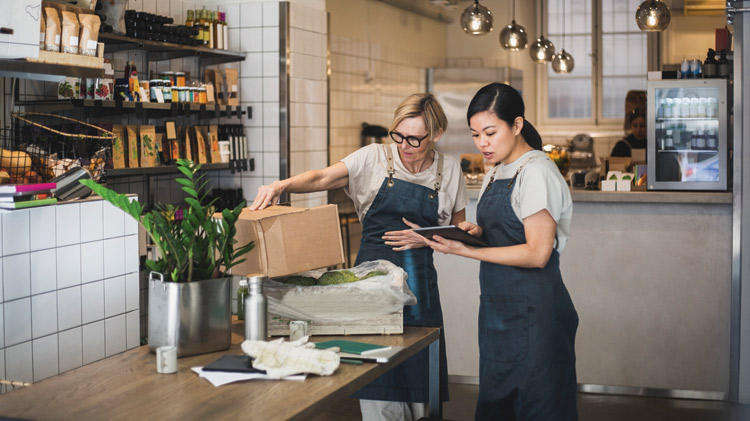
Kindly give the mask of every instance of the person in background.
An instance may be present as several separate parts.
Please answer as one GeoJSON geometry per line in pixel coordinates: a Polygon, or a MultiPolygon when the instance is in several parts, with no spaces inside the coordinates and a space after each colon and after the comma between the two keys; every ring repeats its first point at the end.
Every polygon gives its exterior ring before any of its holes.
{"type": "MultiPolygon", "coordinates": [[[[385,259],[403,268],[408,274],[407,283],[417,299],[417,305],[404,307],[404,325],[440,327],[441,402],[447,400],[447,366],[442,313],[432,249],[426,246],[425,239],[413,231],[414,227],[456,224],[465,221],[465,208],[469,201],[462,172],[458,160],[436,151],[434,147],[447,127],[447,119],[442,108],[432,94],[411,94],[397,107],[389,134],[394,144],[371,144],[360,149],[326,169],[310,171],[260,187],[251,209],[262,209],[277,202],[283,192],[295,193],[312,192],[344,187],[346,192],[352,199],[362,226],[362,238],[355,265],[378,259],[385,259]]],[[[417,420],[425,415],[428,398],[428,350],[426,349],[377,379],[353,396],[359,398],[364,420],[417,420]]]]}
{"type": "Polygon", "coordinates": [[[475,144],[486,160],[496,166],[486,174],[477,206],[477,224],[464,221],[458,225],[470,234],[482,238],[489,247],[474,247],[436,235],[427,243],[436,251],[480,260],[479,354],[479,393],[476,411],[476,420],[577,420],[575,355],[574,346],[579,317],[560,274],[559,258],[568,238],[572,213],[571,194],[556,165],[541,151],[542,141],[540,135],[524,117],[524,103],[517,91],[507,84],[493,83],[480,89],[470,103],[467,118],[475,144]]]}
{"type": "Polygon", "coordinates": [[[632,157],[632,149],[640,149],[645,150],[647,145],[647,138],[645,114],[641,108],[635,108],[629,113],[628,118],[629,125],[631,132],[628,136],[618,141],[612,149],[610,156],[615,157],[632,157]]]}

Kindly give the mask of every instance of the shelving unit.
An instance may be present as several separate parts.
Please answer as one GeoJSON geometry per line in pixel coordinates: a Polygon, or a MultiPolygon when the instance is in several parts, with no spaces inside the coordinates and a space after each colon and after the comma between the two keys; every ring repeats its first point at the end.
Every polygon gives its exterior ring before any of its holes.
{"type": "Polygon", "coordinates": [[[147,52],[149,61],[159,61],[177,58],[192,57],[197,57],[201,60],[203,65],[211,65],[232,62],[243,61],[246,56],[242,53],[226,50],[220,50],[203,47],[199,47],[133,38],[121,35],[109,33],[100,33],[99,37],[99,41],[105,43],[105,53],[129,50],[141,50],[147,52]]]}
{"type": "MultiPolygon", "coordinates": [[[[123,176],[137,176],[141,175],[148,176],[172,174],[178,174],[177,166],[167,165],[161,165],[163,166],[151,167],[138,167],[134,168],[112,169],[105,170],[106,176],[116,177],[123,176]]],[[[224,170],[229,168],[229,163],[207,163],[201,165],[201,171],[224,170]]]]}
{"type": "Polygon", "coordinates": [[[184,116],[188,117],[194,114],[207,118],[232,117],[239,117],[245,114],[252,118],[252,106],[223,106],[212,104],[184,103],[164,103],[82,99],[73,99],[71,100],[37,101],[16,101],[16,105],[24,106],[27,111],[54,112],[81,108],[88,112],[95,111],[97,116],[116,115],[127,113],[134,113],[148,117],[171,117],[184,116]]]}

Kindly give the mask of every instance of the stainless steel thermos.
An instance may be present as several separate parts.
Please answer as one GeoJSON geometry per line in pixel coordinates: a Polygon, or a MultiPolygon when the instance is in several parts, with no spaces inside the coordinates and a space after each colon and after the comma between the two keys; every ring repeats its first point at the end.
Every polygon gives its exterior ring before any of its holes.
{"type": "Polygon", "coordinates": [[[266,298],[263,293],[263,283],[266,278],[262,276],[254,276],[249,278],[248,283],[248,292],[245,298],[244,306],[245,316],[245,340],[255,340],[266,341],[268,336],[267,333],[267,303],[266,298]]]}

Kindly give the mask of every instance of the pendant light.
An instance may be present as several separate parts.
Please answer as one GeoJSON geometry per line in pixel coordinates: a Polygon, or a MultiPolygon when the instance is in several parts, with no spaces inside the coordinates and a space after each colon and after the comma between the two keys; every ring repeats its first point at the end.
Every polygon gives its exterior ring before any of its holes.
{"type": "Polygon", "coordinates": [[[518,51],[526,48],[528,42],[527,39],[527,33],[524,27],[516,23],[515,18],[515,0],[511,0],[512,14],[512,22],[501,30],[499,39],[503,48],[510,51],[518,51]]]}
{"type": "Polygon", "coordinates": [[[552,69],[557,73],[562,73],[564,74],[569,73],[573,70],[575,62],[574,61],[573,56],[566,52],[564,48],[565,44],[565,1],[567,0],[562,0],[562,19],[563,46],[562,50],[558,53],[554,55],[552,62],[552,69]]]}
{"type": "Polygon", "coordinates": [[[555,54],[555,48],[553,43],[548,39],[543,36],[543,32],[544,26],[543,22],[544,18],[544,0],[541,0],[541,10],[542,22],[541,27],[542,29],[541,34],[537,40],[532,43],[529,50],[530,56],[535,63],[542,64],[552,61],[555,54]]]}
{"type": "Polygon", "coordinates": [[[668,25],[670,21],[671,15],[669,8],[664,2],[656,0],[647,0],[639,5],[635,15],[636,22],[641,31],[648,32],[654,32],[663,31],[668,25]]]}
{"type": "Polygon", "coordinates": [[[462,28],[467,34],[476,35],[483,35],[488,33],[492,30],[493,24],[493,18],[488,8],[480,4],[478,0],[475,0],[473,4],[466,8],[462,14],[461,19],[461,24],[462,28]]]}

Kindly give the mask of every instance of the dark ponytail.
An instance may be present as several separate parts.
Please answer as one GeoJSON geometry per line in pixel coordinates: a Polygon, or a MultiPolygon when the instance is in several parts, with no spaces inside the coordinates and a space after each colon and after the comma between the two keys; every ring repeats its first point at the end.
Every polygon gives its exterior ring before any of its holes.
{"type": "MultiPolygon", "coordinates": [[[[495,82],[481,88],[475,95],[470,103],[467,112],[467,122],[470,122],[471,117],[480,112],[490,111],[502,120],[512,127],[516,118],[524,116],[525,106],[519,93],[509,85],[495,82]]],[[[524,118],[524,123],[521,134],[525,141],[534,149],[541,150],[542,146],[542,141],[541,137],[533,125],[524,118]]]]}

